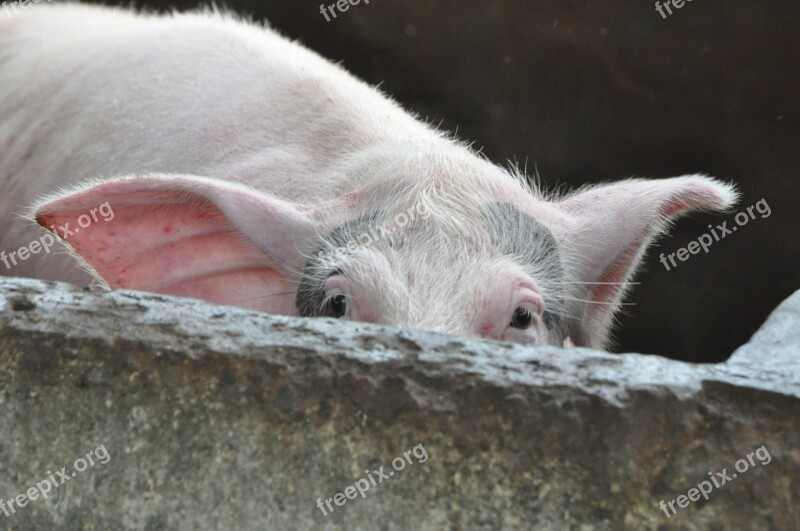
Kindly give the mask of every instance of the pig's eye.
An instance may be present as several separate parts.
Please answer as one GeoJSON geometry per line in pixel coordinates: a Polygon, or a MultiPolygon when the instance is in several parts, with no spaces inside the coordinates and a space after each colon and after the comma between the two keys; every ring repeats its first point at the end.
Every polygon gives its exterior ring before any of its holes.
{"type": "Polygon", "coordinates": [[[327,297],[323,304],[323,307],[328,317],[340,318],[346,313],[347,307],[347,303],[346,296],[341,294],[338,294],[327,297]]]}
{"type": "Polygon", "coordinates": [[[510,325],[514,328],[521,329],[528,329],[534,320],[534,315],[533,310],[522,306],[515,308],[510,325]]]}

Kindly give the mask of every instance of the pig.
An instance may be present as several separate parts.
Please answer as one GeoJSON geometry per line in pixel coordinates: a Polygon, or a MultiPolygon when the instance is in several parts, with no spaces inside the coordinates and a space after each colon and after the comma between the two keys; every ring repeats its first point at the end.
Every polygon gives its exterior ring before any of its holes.
{"type": "Polygon", "coordinates": [[[0,22],[0,179],[4,192],[0,205],[5,217],[0,247],[15,258],[14,267],[0,267],[3,274],[156,292],[285,315],[338,318],[522,343],[608,348],[616,315],[648,247],[677,218],[691,212],[728,210],[738,198],[735,186],[699,174],[663,179],[629,179],[556,194],[515,169],[496,166],[464,142],[417,119],[376,88],[359,81],[338,66],[267,28],[218,11],[163,15],[80,5],[38,5],[0,22]],[[52,253],[42,247],[46,237],[56,237],[67,252],[52,253]]]}

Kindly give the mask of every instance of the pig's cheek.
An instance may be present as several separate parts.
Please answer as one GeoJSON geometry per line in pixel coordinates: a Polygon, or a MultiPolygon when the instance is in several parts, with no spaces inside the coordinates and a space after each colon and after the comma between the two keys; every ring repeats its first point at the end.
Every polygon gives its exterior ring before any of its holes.
{"type": "Polygon", "coordinates": [[[363,297],[358,297],[359,303],[355,303],[354,299],[351,299],[351,303],[348,307],[348,313],[345,317],[348,319],[361,322],[377,323],[381,322],[380,316],[371,305],[368,300],[363,297]]]}
{"type": "Polygon", "coordinates": [[[374,322],[368,317],[370,316],[353,303],[348,307],[348,315],[345,316],[351,320],[363,322],[374,322]]]}

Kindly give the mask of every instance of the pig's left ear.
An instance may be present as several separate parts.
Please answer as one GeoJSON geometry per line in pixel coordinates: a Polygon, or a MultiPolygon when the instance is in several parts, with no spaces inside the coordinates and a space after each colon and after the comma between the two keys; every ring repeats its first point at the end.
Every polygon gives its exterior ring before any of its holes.
{"type": "Polygon", "coordinates": [[[295,314],[294,286],[286,273],[301,266],[301,249],[315,233],[314,209],[277,199],[241,185],[195,176],[157,174],[121,178],[97,182],[44,198],[34,206],[32,216],[36,222],[57,234],[71,247],[77,261],[111,288],[125,288],[204,299],[215,303],[236,305],[275,313],[295,314]]]}
{"type": "Polygon", "coordinates": [[[567,214],[568,225],[563,238],[567,263],[574,265],[577,283],[566,288],[573,293],[576,287],[586,287],[581,298],[587,299],[581,314],[581,325],[574,338],[575,344],[601,348],[606,345],[613,320],[627,286],[640,262],[648,245],[677,218],[692,211],[710,211],[726,209],[736,202],[738,194],[733,186],[702,176],[687,176],[657,180],[630,180],[594,187],[576,194],[556,204],[567,214]]]}

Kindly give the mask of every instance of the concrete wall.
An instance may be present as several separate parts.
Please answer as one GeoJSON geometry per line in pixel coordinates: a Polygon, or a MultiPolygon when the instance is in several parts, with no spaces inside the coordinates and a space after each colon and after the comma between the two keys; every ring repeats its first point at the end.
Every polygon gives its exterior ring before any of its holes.
{"type": "Polygon", "coordinates": [[[639,354],[615,355],[582,349],[534,348],[353,323],[278,317],[195,301],[131,292],[96,294],[72,286],[0,278],[0,499],[9,501],[52,476],[57,485],[44,499],[25,500],[6,516],[0,508],[0,529],[622,529],[797,529],[800,525],[800,423],[800,291],[782,305],[754,338],[723,365],[695,365],[639,354]],[[704,499],[679,509],[678,498],[709,479],[709,470],[732,478],[704,499]],[[355,496],[325,515],[316,505],[358,483],[365,492],[346,491],[355,496]],[[403,470],[391,468],[400,456],[403,470]],[[670,518],[658,506],[663,499],[670,518]]]}

